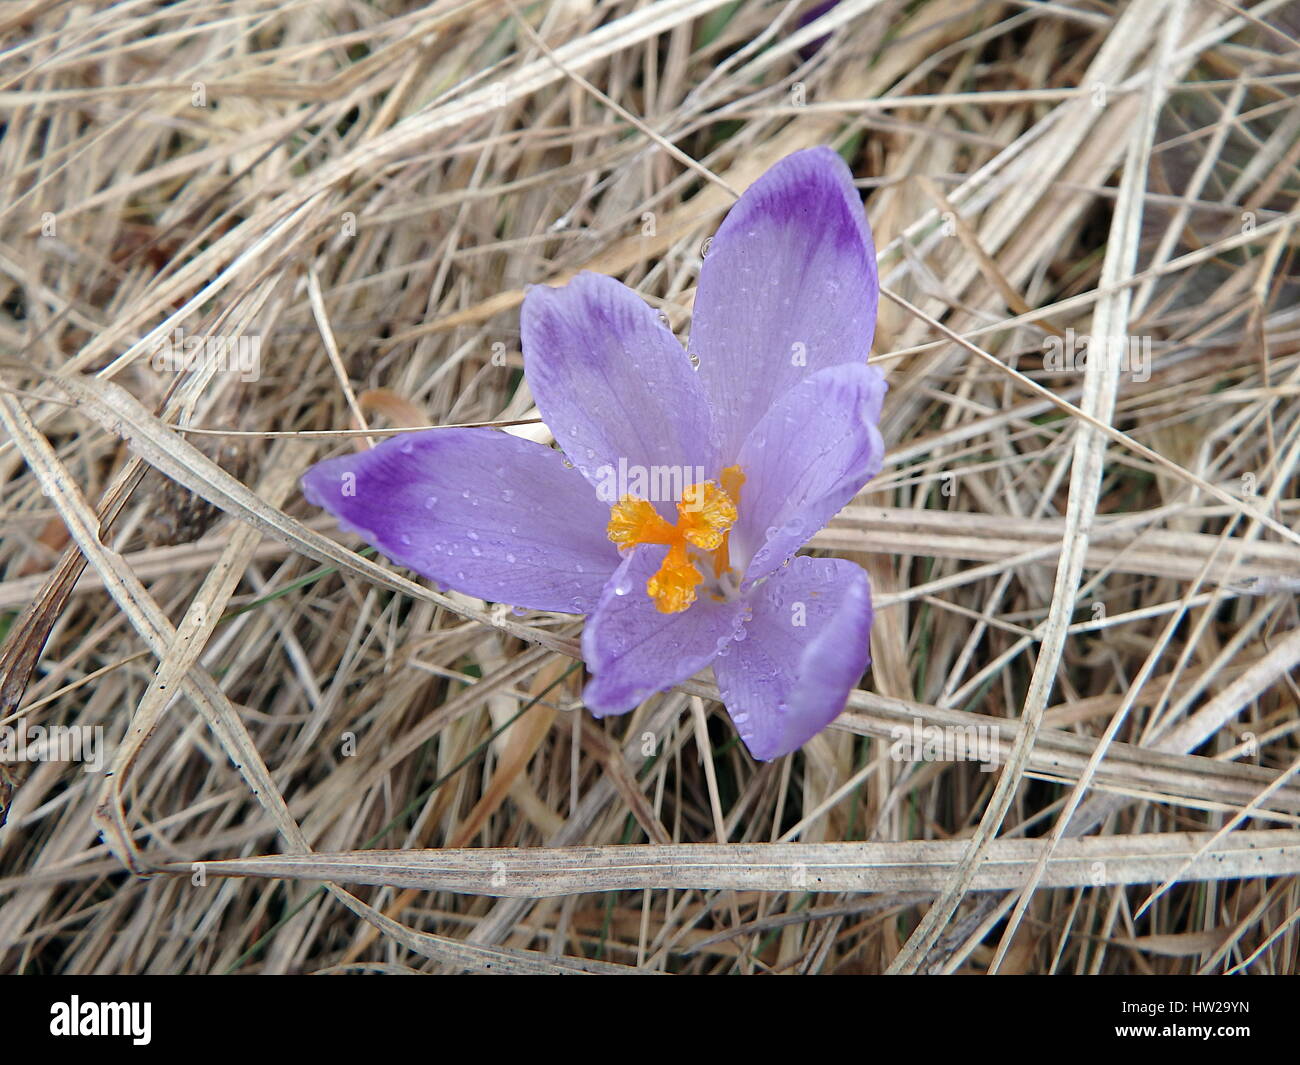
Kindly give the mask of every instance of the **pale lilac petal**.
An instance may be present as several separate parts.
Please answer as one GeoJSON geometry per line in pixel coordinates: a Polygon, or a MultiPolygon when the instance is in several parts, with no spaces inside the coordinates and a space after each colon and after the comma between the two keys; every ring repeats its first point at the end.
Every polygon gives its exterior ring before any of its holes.
{"type": "Polygon", "coordinates": [[[310,502],[329,511],[390,559],[448,587],[482,599],[530,609],[590,613],[621,558],[604,533],[609,513],[577,470],[565,466],[561,455],[550,448],[489,429],[439,429],[390,439],[368,451],[322,461],[304,475],[301,487],[310,502]]]}
{"type": "Polygon", "coordinates": [[[582,639],[583,657],[592,676],[584,692],[584,701],[596,716],[627,712],[656,692],[662,691],[688,678],[709,664],[720,648],[728,643],[739,624],[744,601],[719,602],[702,591],[699,599],[686,610],[671,614],[660,613],[645,591],[646,581],[657,571],[667,552],[667,547],[647,546],[631,552],[610,581],[598,607],[586,623],[582,639]]]}
{"type": "Polygon", "coordinates": [[[583,272],[562,288],[530,287],[525,298],[521,320],[526,378],[542,417],[571,462],[603,493],[602,500],[611,506],[621,494],[609,490],[620,464],[643,469],[685,470],[688,478],[699,468],[707,478],[716,474],[716,449],[712,442],[712,417],[704,391],[682,345],[641,298],[614,278],[583,272]]]}
{"type": "Polygon", "coordinates": [[[869,637],[872,620],[870,587],[864,570],[848,561],[798,556],[753,591],[750,598],[752,617],[745,626],[743,639],[731,643],[713,664],[722,699],[745,745],[756,759],[767,761],[792,752],[827,726],[842,710],[849,692],[854,688],[870,661],[869,637]]]}
{"type": "Polygon", "coordinates": [[[822,147],[794,153],[774,165],[739,198],[710,243],[701,270],[689,348],[699,361],[699,375],[712,402],[721,448],[721,466],[729,465],[746,435],[775,401],[805,377],[830,366],[866,362],[875,327],[878,287],[874,246],[863,208],[847,166],[833,150],[822,147]]]}
{"type": "Polygon", "coordinates": [[[829,368],[811,376],[780,398],[753,430],[740,449],[739,463],[746,477],[741,493],[738,522],[731,532],[731,563],[751,581],[770,573],[820,529],[881,469],[884,448],[877,424],[886,387],[882,376],[876,368],[856,364],[829,368]]]}
{"type": "MultiPolygon", "coordinates": [[[[799,16],[798,28],[802,29],[828,12],[838,4],[839,0],[823,0],[799,16]]],[[[806,61],[810,59],[822,49],[832,36],[828,33],[800,47],[799,52],[800,58],[806,61]]]]}

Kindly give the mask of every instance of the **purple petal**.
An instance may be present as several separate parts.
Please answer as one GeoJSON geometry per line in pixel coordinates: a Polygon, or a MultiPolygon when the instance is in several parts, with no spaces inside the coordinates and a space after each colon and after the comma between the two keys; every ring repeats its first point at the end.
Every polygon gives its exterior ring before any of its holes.
{"type": "MultiPolygon", "coordinates": [[[[839,0],[823,0],[800,16],[797,28],[802,29],[837,6],[839,0]]],[[[811,59],[815,54],[823,48],[830,38],[830,34],[826,34],[800,47],[799,54],[804,61],[811,59]]]]}
{"type": "Polygon", "coordinates": [[[438,429],[391,439],[366,452],[325,460],[301,478],[304,494],[394,561],[448,587],[479,598],[529,609],[587,613],[594,609],[606,582],[621,560],[605,533],[609,513],[577,470],[566,467],[560,454],[549,448],[489,429],[438,429]]]}
{"type": "Polygon", "coordinates": [[[646,581],[657,571],[667,552],[667,547],[647,546],[631,552],[609,582],[600,603],[585,625],[582,642],[584,660],[593,676],[584,692],[584,701],[597,717],[627,712],[652,695],[685,680],[709,664],[738,628],[744,601],[719,602],[704,594],[686,610],[670,614],[660,613],[645,591],[646,581]]]}
{"type": "Polygon", "coordinates": [[[879,294],[874,246],[863,208],[845,163],[833,150],[823,147],[794,153],[774,165],[739,198],[710,243],[699,277],[690,349],[699,358],[699,373],[712,404],[721,446],[721,466],[729,466],[741,442],[774,401],[807,376],[833,365],[865,362],[873,336],[879,294]]]}
{"type": "Polygon", "coordinates": [[[767,761],[795,750],[835,719],[870,661],[869,635],[872,622],[870,587],[864,570],[848,561],[799,556],[753,591],[749,602],[754,616],[745,626],[745,638],[732,643],[713,664],[722,699],[747,748],[756,759],[767,761]]]}
{"type": "MultiPolygon", "coordinates": [[[[716,450],[712,443],[712,417],[705,394],[681,344],[641,298],[613,278],[582,272],[563,288],[531,287],[526,294],[521,320],[526,377],[543,419],[572,463],[596,486],[607,506],[624,493],[610,488],[620,464],[633,469],[683,472],[684,478],[694,477],[698,466],[707,478],[716,472],[716,450]]],[[[666,500],[633,491],[655,502],[675,503],[678,497],[666,500]]]]}
{"type": "Polygon", "coordinates": [[[741,489],[738,520],[731,532],[731,565],[742,568],[751,581],[770,573],[828,522],[881,469],[884,447],[877,425],[886,386],[882,376],[874,367],[855,364],[825,369],[803,381],[776,402],[741,446],[738,461],[747,479],[741,489]]]}

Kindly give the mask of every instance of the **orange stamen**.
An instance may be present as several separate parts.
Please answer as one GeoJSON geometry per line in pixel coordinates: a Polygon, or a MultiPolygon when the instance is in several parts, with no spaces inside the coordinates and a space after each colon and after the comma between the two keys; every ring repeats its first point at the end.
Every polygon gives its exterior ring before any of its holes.
{"type": "MultiPolygon", "coordinates": [[[[720,477],[723,491],[739,506],[741,488],[747,478],[738,464],[722,469],[720,477]]],[[[729,567],[729,529],[723,536],[721,544],[714,557],[714,575],[716,579],[720,579],[722,575],[729,567]]]]}
{"type": "Polygon", "coordinates": [[[721,471],[722,488],[711,480],[689,486],[677,504],[678,517],[675,524],[664,519],[649,501],[628,495],[612,507],[607,532],[609,539],[624,550],[644,543],[669,545],[669,551],[659,569],[647,582],[646,590],[661,613],[675,613],[687,609],[696,599],[696,588],[704,579],[688,551],[688,546],[713,554],[713,574],[718,578],[728,567],[728,534],[738,515],[737,506],[740,488],[746,478],[738,466],[721,471]]]}

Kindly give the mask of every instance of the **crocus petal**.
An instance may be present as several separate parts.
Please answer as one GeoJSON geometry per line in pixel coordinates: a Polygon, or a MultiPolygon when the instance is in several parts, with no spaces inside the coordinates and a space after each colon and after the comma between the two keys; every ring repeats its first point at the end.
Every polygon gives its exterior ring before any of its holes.
{"type": "Polygon", "coordinates": [[[749,599],[753,617],[745,624],[743,639],[731,642],[713,664],[722,699],[744,743],[755,758],[766,761],[791,752],[824,728],[837,716],[870,660],[869,637],[872,620],[870,589],[864,570],[845,560],[799,556],[753,591],[749,599]]]}
{"type": "MultiPolygon", "coordinates": [[[[612,486],[620,465],[650,471],[705,469],[705,478],[715,473],[716,450],[712,444],[712,417],[704,391],[681,344],[641,298],[613,278],[582,272],[563,288],[531,287],[526,294],[521,322],[526,377],[543,419],[572,463],[596,486],[607,506],[619,500],[612,486]]],[[[679,496],[664,500],[636,492],[656,503],[674,504],[679,496]]],[[[684,472],[684,485],[695,483],[692,472],[684,472]]]]}
{"type": "Polygon", "coordinates": [[[742,444],[738,461],[746,477],[741,493],[738,522],[731,532],[731,565],[744,567],[749,582],[772,572],[830,520],[881,469],[884,447],[877,425],[886,386],[881,374],[873,367],[857,365],[833,366],[806,379],[777,401],[742,444]]]}
{"type": "MultiPolygon", "coordinates": [[[[823,0],[801,15],[798,21],[798,28],[802,29],[822,16],[837,6],[839,0],[823,0]]],[[[830,34],[826,34],[800,47],[799,52],[801,59],[807,61],[823,48],[830,38],[830,34]]]]}
{"type": "Polygon", "coordinates": [[[721,448],[721,465],[728,466],[744,438],[775,400],[805,377],[830,366],[866,361],[874,331],[879,294],[873,239],[847,166],[833,150],[822,147],[794,153],[774,165],[738,199],[710,243],[701,269],[689,348],[699,361],[699,375],[712,402],[721,448]]]}
{"type": "Polygon", "coordinates": [[[620,558],[604,532],[609,513],[577,470],[565,466],[561,455],[550,448],[489,429],[439,429],[390,439],[365,452],[326,460],[313,467],[301,480],[304,494],[394,561],[450,588],[487,600],[533,609],[578,613],[590,613],[620,558]]]}
{"type": "Polygon", "coordinates": [[[668,614],[659,612],[645,590],[646,581],[659,569],[668,548],[650,545],[632,551],[612,577],[597,609],[585,624],[582,641],[583,656],[593,676],[584,692],[584,701],[597,717],[629,711],[649,696],[683,681],[708,664],[738,629],[744,601],[719,602],[705,595],[684,611],[668,614]]]}

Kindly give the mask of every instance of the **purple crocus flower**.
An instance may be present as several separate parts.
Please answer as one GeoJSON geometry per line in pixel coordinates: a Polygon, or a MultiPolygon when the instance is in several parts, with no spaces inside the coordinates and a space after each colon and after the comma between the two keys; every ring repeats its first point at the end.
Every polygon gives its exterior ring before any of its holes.
{"type": "Polygon", "coordinates": [[[877,426],[886,383],[865,361],[875,327],[878,285],[872,237],[846,164],[827,147],[793,153],[768,170],[736,203],[711,241],[701,270],[688,355],[644,300],[613,278],[583,272],[562,288],[531,287],[521,312],[525,373],[540,412],[563,452],[490,429],[438,429],[393,438],[364,453],[326,460],[303,477],[304,494],[393,560],[443,585],[476,597],[522,608],[587,615],[581,647],[591,676],[583,698],[597,716],[622,713],[712,664],[724,702],[750,753],[765,761],[793,751],[832,721],[868,664],[872,609],[867,575],[850,561],[793,555],[881,469],[883,445],[877,426]]]}
{"type": "MultiPolygon", "coordinates": [[[[822,0],[805,12],[798,18],[798,28],[802,29],[831,10],[838,5],[839,0],[822,0]]],[[[830,38],[830,34],[826,34],[802,46],[799,50],[800,57],[805,61],[810,59],[823,48],[830,38]]]]}

